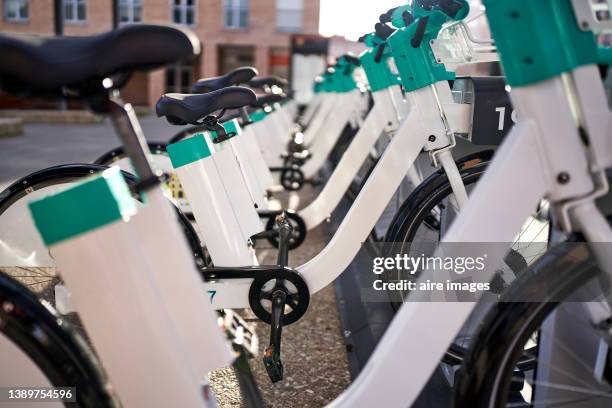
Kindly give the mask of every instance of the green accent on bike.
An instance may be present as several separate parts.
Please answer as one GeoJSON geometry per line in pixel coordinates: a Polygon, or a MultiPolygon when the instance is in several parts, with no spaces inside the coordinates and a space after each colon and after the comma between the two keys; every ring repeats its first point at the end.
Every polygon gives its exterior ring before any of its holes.
{"type": "Polygon", "coordinates": [[[207,140],[209,140],[205,135],[200,133],[178,142],[167,146],[167,152],[175,169],[209,157],[214,153],[214,146],[207,140]]]}
{"type": "Polygon", "coordinates": [[[118,167],[113,167],[97,175],[63,191],[29,203],[29,208],[36,226],[45,244],[49,246],[62,242],[120,220],[126,220],[137,212],[136,200],[132,196],[126,183],[118,167]]]}
{"type": "Polygon", "coordinates": [[[269,114],[262,109],[260,110],[259,110],[250,114],[249,117],[252,123],[258,122],[264,119],[269,114]]]}
{"type": "Polygon", "coordinates": [[[321,82],[315,85],[315,88],[322,92],[327,92],[340,93],[349,92],[357,88],[357,84],[353,78],[353,74],[356,67],[353,63],[342,58],[341,57],[333,68],[329,69],[323,74],[321,82]]]}
{"type": "Polygon", "coordinates": [[[406,27],[406,25],[403,18],[403,14],[406,12],[411,13],[412,11],[412,6],[410,5],[405,5],[403,6],[397,7],[392,14],[391,19],[391,25],[395,27],[396,28],[402,28],[406,27]]]}
{"type": "MultiPolygon", "coordinates": [[[[241,128],[236,118],[232,120],[224,123],[222,125],[225,130],[225,131],[230,138],[233,137],[238,136],[241,132],[241,128]]],[[[218,134],[216,131],[210,131],[211,138],[214,140],[217,138],[218,134]]]]}
{"type": "Polygon", "coordinates": [[[571,0],[519,0],[507,1],[485,0],[487,18],[503,65],[507,83],[512,86],[523,86],[546,80],[572,70],[579,66],[597,63],[600,59],[594,34],[589,31],[583,31],[578,27],[571,0]]]}
{"type": "Polygon", "coordinates": [[[387,60],[388,56],[383,55],[383,57],[380,62],[376,62],[375,57],[377,52],[375,48],[374,50],[368,50],[363,52],[360,56],[361,65],[366,74],[371,91],[374,92],[391,87],[395,85],[399,85],[401,82],[398,76],[392,73],[388,65],[387,60]]]}
{"type": "Polygon", "coordinates": [[[335,92],[343,93],[353,91],[351,90],[357,89],[357,84],[354,79],[353,75],[356,65],[353,63],[341,57],[336,64],[335,69],[334,78],[335,88],[335,92]]]}
{"type": "Polygon", "coordinates": [[[612,48],[608,47],[604,48],[605,47],[599,47],[598,50],[598,63],[601,64],[608,65],[612,65],[612,48]]]}
{"type": "Polygon", "coordinates": [[[466,0],[456,0],[462,4],[461,10],[452,18],[435,6],[428,10],[423,7],[417,0],[412,3],[412,15],[414,20],[410,25],[399,29],[386,40],[388,44],[403,85],[406,91],[413,91],[430,85],[440,81],[455,79],[455,73],[447,71],[444,64],[438,63],[431,48],[430,41],[436,39],[440,30],[445,23],[462,19],[469,13],[469,6],[466,0]],[[411,43],[416,33],[420,20],[428,18],[422,41],[417,47],[413,47],[411,43]]]}

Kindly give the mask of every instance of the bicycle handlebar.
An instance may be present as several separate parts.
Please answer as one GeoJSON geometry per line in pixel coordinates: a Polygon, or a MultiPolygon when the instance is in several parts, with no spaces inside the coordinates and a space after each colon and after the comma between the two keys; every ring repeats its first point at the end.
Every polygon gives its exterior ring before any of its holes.
{"type": "Polygon", "coordinates": [[[426,29],[427,24],[429,20],[429,16],[424,16],[419,19],[417,28],[413,37],[411,40],[411,44],[413,48],[417,48],[421,45],[426,29]]]}
{"type": "Polygon", "coordinates": [[[379,16],[379,22],[383,24],[388,23],[390,23],[392,20],[394,12],[400,7],[395,7],[388,10],[388,11],[384,13],[379,16]]]}
{"type": "Polygon", "coordinates": [[[382,23],[376,23],[375,26],[375,35],[384,41],[386,41],[388,37],[396,31],[396,30],[382,23]]]}
{"type": "Polygon", "coordinates": [[[344,54],[338,60],[343,59],[349,63],[354,65],[359,66],[361,63],[360,59],[354,55],[350,54],[344,54]]]}
{"type": "Polygon", "coordinates": [[[453,0],[414,0],[422,6],[424,10],[430,11],[436,7],[445,14],[450,17],[454,19],[464,6],[464,5],[461,1],[453,0]]]}

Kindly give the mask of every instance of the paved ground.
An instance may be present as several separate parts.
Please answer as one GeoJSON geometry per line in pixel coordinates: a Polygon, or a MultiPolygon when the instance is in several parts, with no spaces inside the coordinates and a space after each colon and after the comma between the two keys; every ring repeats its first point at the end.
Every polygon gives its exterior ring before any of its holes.
{"type": "MultiPolygon", "coordinates": [[[[311,300],[311,306],[303,319],[284,330],[282,356],[285,367],[285,381],[274,385],[270,383],[261,361],[261,355],[269,337],[269,326],[261,323],[254,323],[260,342],[260,357],[250,362],[267,405],[273,407],[320,407],[332,400],[349,385],[350,379],[344,344],[340,329],[334,289],[330,286],[314,295],[311,300]]],[[[33,124],[25,125],[25,136],[0,140],[0,190],[16,179],[44,167],[71,162],[90,162],[106,151],[119,145],[110,123],[90,125],[49,125],[33,124]]],[[[241,406],[236,380],[230,368],[213,372],[211,381],[222,408],[241,406]]],[[[326,236],[322,227],[310,233],[304,245],[290,254],[290,264],[295,266],[303,263],[319,252],[325,246],[326,236]]],[[[47,269],[26,271],[15,269],[10,272],[16,276],[29,276],[21,279],[37,284],[32,288],[48,299],[51,295],[53,271],[47,269]]],[[[149,140],[166,141],[179,130],[152,116],[140,121],[149,140]]],[[[258,254],[262,263],[275,263],[276,251],[260,244],[258,254]]],[[[300,194],[301,201],[297,206],[302,207],[310,200],[315,192],[308,190],[300,194]]],[[[71,322],[80,327],[77,319],[71,318],[71,322]]]]}
{"type": "MultiPolygon", "coordinates": [[[[107,151],[119,145],[119,141],[109,120],[98,124],[77,124],[73,125],[55,124],[30,124],[24,125],[24,135],[14,137],[0,138],[0,190],[7,186],[10,182],[37,170],[50,166],[68,163],[86,163],[91,162],[107,151]]],[[[167,141],[182,128],[170,125],[163,119],[149,116],[141,119],[141,124],[146,137],[151,141],[167,141]]]]}

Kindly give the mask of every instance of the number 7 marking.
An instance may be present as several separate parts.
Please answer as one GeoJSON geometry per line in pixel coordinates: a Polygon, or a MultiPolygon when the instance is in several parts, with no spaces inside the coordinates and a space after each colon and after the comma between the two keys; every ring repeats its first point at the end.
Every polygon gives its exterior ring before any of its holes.
{"type": "Polygon", "coordinates": [[[495,109],[496,112],[500,112],[499,113],[498,130],[502,131],[504,129],[505,121],[505,116],[506,108],[504,107],[500,107],[495,109]]]}

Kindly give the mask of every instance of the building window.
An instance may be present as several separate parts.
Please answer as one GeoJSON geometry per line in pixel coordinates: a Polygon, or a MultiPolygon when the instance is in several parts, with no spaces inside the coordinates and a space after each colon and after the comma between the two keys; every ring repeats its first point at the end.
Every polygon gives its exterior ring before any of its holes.
{"type": "Polygon", "coordinates": [[[246,66],[253,66],[255,62],[255,46],[229,45],[220,45],[218,48],[218,74],[224,74],[236,68],[246,66]]]}
{"type": "Polygon", "coordinates": [[[4,17],[5,21],[11,21],[15,22],[26,21],[30,18],[29,17],[28,0],[4,0],[4,17]]]}
{"type": "Polygon", "coordinates": [[[82,22],[86,21],[86,0],[63,0],[64,8],[64,21],[69,22],[82,22]]]}
{"type": "Polygon", "coordinates": [[[195,25],[196,0],[171,0],[172,10],[172,19],[174,23],[188,25],[195,25]]]}
{"type": "Polygon", "coordinates": [[[224,12],[225,16],[225,28],[230,29],[244,29],[248,27],[249,23],[249,4],[248,0],[225,0],[225,8],[224,12]]]}
{"type": "Polygon", "coordinates": [[[277,0],[277,30],[284,32],[301,32],[303,29],[303,0],[277,0]]]}
{"type": "Polygon", "coordinates": [[[193,82],[194,74],[194,65],[193,61],[186,61],[167,68],[166,73],[166,93],[190,93],[191,86],[193,82]]]}
{"type": "Polygon", "coordinates": [[[119,24],[142,22],[142,0],[119,0],[118,6],[119,8],[119,24]]]}

